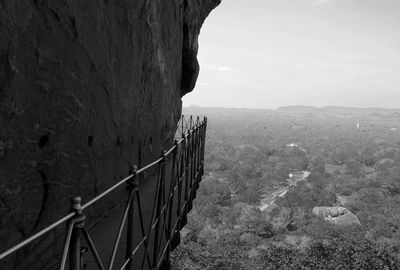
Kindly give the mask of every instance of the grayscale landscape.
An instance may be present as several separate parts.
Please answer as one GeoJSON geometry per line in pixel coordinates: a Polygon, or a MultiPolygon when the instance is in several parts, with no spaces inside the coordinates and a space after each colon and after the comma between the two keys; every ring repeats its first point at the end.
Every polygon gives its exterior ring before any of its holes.
{"type": "Polygon", "coordinates": [[[203,114],[208,116],[205,174],[186,227],[183,231],[183,242],[173,256],[176,269],[399,269],[400,230],[400,110],[333,107],[320,108],[303,106],[293,106],[270,110],[185,107],[184,114],[203,114]]]}
{"type": "Polygon", "coordinates": [[[400,270],[400,0],[0,0],[0,270],[312,270],[400,270]]]}

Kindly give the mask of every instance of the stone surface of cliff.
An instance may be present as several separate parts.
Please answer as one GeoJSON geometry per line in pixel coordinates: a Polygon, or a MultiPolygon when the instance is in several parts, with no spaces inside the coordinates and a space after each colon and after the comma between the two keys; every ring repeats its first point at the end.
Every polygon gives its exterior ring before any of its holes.
{"type": "MultiPolygon", "coordinates": [[[[181,113],[181,96],[193,90],[199,71],[197,59],[198,37],[203,22],[212,9],[218,5],[221,0],[88,0],[23,0],[19,1],[0,1],[0,252],[27,237],[67,213],[71,196],[81,195],[84,201],[93,197],[127,174],[129,165],[135,164],[141,166],[159,156],[161,150],[171,145],[176,125],[181,113]]],[[[48,248],[54,240],[52,235],[46,243],[40,242],[0,263],[0,269],[19,269],[27,267],[27,262],[51,256],[51,252],[48,248]],[[25,254],[33,254],[24,259],[25,254]]],[[[97,219],[118,203],[117,197],[112,197],[99,204],[88,215],[97,219]]]]}

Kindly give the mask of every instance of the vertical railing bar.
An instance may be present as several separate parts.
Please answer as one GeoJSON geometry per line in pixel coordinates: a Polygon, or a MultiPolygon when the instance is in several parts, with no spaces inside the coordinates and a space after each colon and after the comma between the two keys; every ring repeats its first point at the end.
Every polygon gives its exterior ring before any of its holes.
{"type": "MultiPolygon", "coordinates": [[[[198,157],[198,161],[199,159],[198,164],[200,172],[202,170],[201,166],[202,162],[201,154],[202,155],[203,138],[203,128],[201,125],[199,132],[199,142],[198,157]]],[[[199,183],[201,180],[201,176],[199,179],[199,183]]]]}
{"type": "MultiPolygon", "coordinates": [[[[194,136],[195,136],[195,141],[193,147],[193,192],[193,196],[192,201],[193,201],[196,195],[197,185],[196,180],[197,162],[197,154],[198,136],[198,129],[196,128],[194,136]]],[[[197,127],[197,122],[196,125],[197,127]]]]}
{"type": "MultiPolygon", "coordinates": [[[[127,215],[127,227],[126,244],[125,259],[130,258],[131,254],[133,250],[134,242],[134,234],[133,230],[134,224],[134,201],[133,197],[136,191],[138,190],[139,186],[138,178],[137,167],[136,165],[129,167],[129,171],[128,173],[133,176],[127,183],[127,188],[130,194],[130,197],[132,193],[132,199],[130,200],[129,207],[127,215]]],[[[127,269],[130,270],[132,269],[132,264],[130,260],[127,265],[127,269]]]]}
{"type": "MultiPolygon", "coordinates": [[[[196,180],[196,191],[199,187],[199,183],[197,173],[199,170],[199,155],[200,139],[200,129],[199,127],[196,131],[197,142],[196,143],[196,166],[196,177],[195,182],[196,180]]],[[[199,116],[198,119],[197,117],[198,121],[199,121],[199,116]]]]}
{"type": "Polygon", "coordinates": [[[199,126],[197,132],[197,138],[196,155],[196,175],[197,173],[196,180],[196,189],[198,189],[200,184],[199,178],[199,174],[198,173],[200,170],[200,157],[201,139],[201,126],[199,126]]]}
{"type": "Polygon", "coordinates": [[[159,189],[157,199],[157,212],[156,216],[157,218],[155,231],[153,253],[153,267],[155,267],[157,262],[159,246],[158,247],[159,233],[160,226],[161,218],[160,220],[161,212],[161,202],[162,194],[161,189],[163,186],[163,175],[165,159],[165,155],[163,152],[163,160],[160,164],[159,177],[159,186],[158,184],[159,189]]]}
{"type": "MultiPolygon", "coordinates": [[[[81,264],[80,259],[81,254],[80,253],[81,246],[80,239],[80,229],[75,227],[72,232],[71,238],[71,242],[69,248],[70,248],[69,255],[69,269],[72,270],[79,270],[81,264]]],[[[76,226],[75,223],[74,226],[76,226]]]]}
{"type": "Polygon", "coordinates": [[[196,135],[196,129],[194,129],[193,135],[192,154],[191,159],[192,157],[191,164],[192,164],[191,167],[191,209],[192,207],[194,198],[195,184],[194,175],[196,168],[196,157],[195,152],[197,140],[196,135]]]}
{"type": "Polygon", "coordinates": [[[182,128],[181,131],[181,135],[180,133],[181,137],[183,133],[184,135],[184,117],[182,114],[181,121],[182,128]]]}
{"type": "Polygon", "coordinates": [[[161,220],[162,222],[161,236],[159,234],[158,253],[163,239],[164,234],[166,221],[168,206],[168,200],[166,203],[165,198],[166,198],[165,193],[166,167],[166,161],[164,164],[164,168],[162,174],[162,198],[160,206],[162,206],[160,211],[160,215],[159,219],[160,223],[159,224],[161,228],[161,220]],[[163,219],[161,216],[162,213],[163,219]]]}
{"type": "Polygon", "coordinates": [[[160,215],[162,214],[163,215],[163,219],[162,220],[160,216],[160,225],[161,227],[161,219],[162,221],[161,235],[159,236],[158,249],[158,254],[159,252],[163,241],[164,233],[165,233],[167,238],[167,218],[169,207],[169,197],[168,195],[168,200],[166,200],[165,191],[166,171],[166,163],[164,166],[164,170],[162,175],[163,179],[163,187],[162,206],[162,212],[161,210],[160,215]]]}
{"type": "MultiPolygon", "coordinates": [[[[143,243],[147,240],[147,237],[144,237],[136,246],[134,250],[132,251],[132,255],[127,259],[126,259],[124,263],[121,267],[120,270],[125,269],[126,269],[127,266],[132,259],[134,255],[138,250],[143,243]]],[[[151,270],[151,265],[150,268],[151,270]]]]}
{"type": "Polygon", "coordinates": [[[81,197],[76,197],[71,200],[71,210],[75,212],[75,222],[72,224],[74,225],[72,230],[70,243],[69,248],[69,266],[70,270],[80,270],[81,262],[81,248],[80,233],[81,229],[84,225],[84,220],[85,218],[82,211],[81,202],[81,197]]]}
{"type": "MultiPolygon", "coordinates": [[[[175,147],[173,154],[173,159],[171,167],[171,175],[169,183],[169,190],[167,198],[167,200],[166,201],[164,196],[163,199],[163,217],[164,215],[163,223],[163,227],[160,238],[159,243],[159,247],[161,247],[161,243],[162,245],[164,230],[167,241],[166,245],[164,249],[169,247],[170,243],[170,231],[172,216],[173,203],[174,195],[175,179],[174,177],[175,173],[176,159],[178,143],[175,139],[174,145],[175,147]]],[[[166,169],[164,167],[163,178],[163,182],[165,186],[166,169]]],[[[162,261],[165,254],[164,250],[160,259],[162,261]]],[[[166,256],[169,256],[169,252],[168,255],[166,256]]],[[[158,263],[157,266],[158,268],[158,263]]]]}
{"type": "MultiPolygon", "coordinates": [[[[150,237],[152,230],[153,222],[158,201],[160,181],[159,175],[160,177],[161,164],[163,163],[160,163],[159,167],[157,183],[156,189],[156,193],[154,197],[154,202],[152,211],[152,215],[150,220],[149,229],[146,235],[148,237],[150,242],[150,237]]],[[[142,264],[141,268],[143,268],[146,257],[147,256],[145,256],[142,261],[142,264]]],[[[148,250],[149,246],[148,244],[145,250],[145,254],[148,255],[148,250]]]]}
{"type": "Polygon", "coordinates": [[[205,141],[205,122],[203,122],[201,133],[202,139],[200,140],[202,140],[200,157],[201,161],[201,167],[202,175],[204,175],[204,157],[205,141]]]}
{"type": "Polygon", "coordinates": [[[173,208],[175,189],[175,187],[178,185],[177,180],[179,176],[179,175],[178,171],[179,161],[177,162],[178,147],[179,147],[177,140],[175,140],[174,145],[176,146],[173,155],[172,171],[171,180],[171,187],[173,187],[171,191],[169,192],[172,192],[172,196],[170,206],[168,222],[168,232],[170,233],[172,217],[173,208]],[[177,167],[175,173],[175,166],[177,167]],[[172,184],[173,182],[173,186],[172,184]]]}
{"type": "Polygon", "coordinates": [[[83,227],[82,230],[84,236],[87,243],[88,243],[89,247],[98,267],[100,270],[104,270],[105,269],[102,263],[99,255],[91,238],[88,231],[87,231],[86,227],[83,227]]]}
{"type": "Polygon", "coordinates": [[[204,149],[203,151],[204,147],[204,124],[205,124],[203,121],[203,125],[201,127],[201,140],[200,157],[200,167],[202,174],[201,172],[202,176],[204,174],[203,161],[204,149]]]}
{"type": "Polygon", "coordinates": [[[166,245],[163,250],[159,259],[155,268],[155,269],[159,269],[160,268],[162,263],[163,263],[163,258],[166,253],[167,253],[169,245],[170,245],[170,240],[168,240],[166,245]]]}
{"type": "Polygon", "coordinates": [[[195,136],[195,132],[193,132],[191,140],[190,155],[190,186],[189,205],[189,210],[193,209],[192,208],[193,196],[193,179],[194,173],[193,175],[194,169],[194,152],[195,136]]]}
{"type": "Polygon", "coordinates": [[[205,117],[204,116],[203,132],[203,139],[202,137],[203,142],[202,155],[202,171],[204,175],[204,163],[205,147],[206,134],[207,126],[207,118],[205,117]]]}
{"type": "MultiPolygon", "coordinates": [[[[110,260],[108,269],[111,270],[114,264],[115,259],[117,251],[122,233],[128,215],[129,209],[130,211],[133,195],[133,191],[130,191],[129,197],[122,217],[117,235],[112,252],[112,254],[110,260]]],[[[127,239],[128,241],[130,240],[128,239],[127,239]]]]}
{"type": "MultiPolygon", "coordinates": [[[[159,219],[160,221],[159,225],[161,229],[161,234],[159,235],[158,248],[158,257],[159,259],[159,254],[162,243],[164,238],[164,234],[166,234],[165,237],[168,237],[167,232],[167,219],[169,207],[170,200],[169,199],[169,194],[168,197],[165,194],[166,183],[167,165],[167,158],[165,157],[164,160],[164,166],[162,174],[162,204],[159,205],[162,206],[159,219]],[[164,217],[161,217],[161,213],[162,215],[164,217]],[[165,199],[168,198],[167,200],[165,199]]],[[[169,192],[171,192],[171,182],[170,185],[169,192]]],[[[165,151],[164,150],[164,155],[165,155],[165,151]]]]}
{"type": "Polygon", "coordinates": [[[177,186],[177,180],[179,175],[177,166],[179,162],[179,160],[177,163],[178,146],[179,148],[178,142],[176,139],[174,142],[175,147],[173,155],[173,159],[171,172],[170,187],[170,195],[168,198],[169,207],[168,214],[168,219],[166,235],[167,241],[166,245],[163,251],[161,256],[161,260],[163,260],[166,252],[166,258],[167,262],[169,262],[171,250],[171,240],[173,236],[172,235],[173,233],[171,229],[172,221],[172,217],[174,205],[175,191],[175,190],[177,186]]]}
{"type": "Polygon", "coordinates": [[[184,133],[187,128],[187,122],[186,124],[187,118],[186,116],[183,116],[182,120],[183,122],[183,128],[182,132],[184,133]]]}
{"type": "Polygon", "coordinates": [[[182,216],[181,210],[182,192],[182,182],[184,175],[184,169],[185,147],[186,139],[184,139],[181,144],[180,147],[180,164],[179,169],[178,188],[178,205],[177,214],[179,218],[180,221],[181,219],[181,214],[182,216]]]}
{"type": "MultiPolygon", "coordinates": [[[[199,139],[199,130],[197,127],[196,131],[196,135],[195,152],[194,154],[195,158],[194,162],[195,166],[194,173],[195,173],[194,178],[194,184],[195,188],[194,192],[194,196],[196,196],[197,191],[198,187],[198,179],[197,175],[198,169],[198,157],[199,139]]],[[[198,122],[198,117],[197,120],[198,122]]]]}
{"type": "Polygon", "coordinates": [[[146,257],[144,258],[147,258],[148,266],[151,267],[151,264],[149,254],[147,253],[148,247],[148,243],[149,239],[147,235],[146,237],[146,234],[144,226],[143,217],[141,207],[141,200],[139,191],[137,191],[136,197],[138,206],[138,210],[140,222],[141,230],[142,234],[143,235],[141,236],[146,238],[144,243],[145,245],[146,252],[145,252],[146,257]]]}
{"type": "Polygon", "coordinates": [[[75,222],[71,221],[68,226],[66,238],[63,251],[63,254],[60,266],[60,270],[64,270],[65,268],[70,243],[73,229],[74,225],[75,222]]]}
{"type": "Polygon", "coordinates": [[[189,196],[189,169],[190,163],[189,161],[190,157],[189,153],[190,147],[190,138],[191,137],[187,136],[187,143],[185,151],[186,152],[185,161],[185,203],[186,207],[185,211],[185,215],[187,215],[187,203],[189,196]]]}
{"type": "MultiPolygon", "coordinates": [[[[129,263],[130,264],[133,257],[138,250],[142,244],[144,244],[146,249],[145,251],[146,255],[143,259],[144,261],[147,257],[147,263],[151,270],[152,267],[150,261],[149,254],[147,253],[149,237],[150,235],[150,231],[146,234],[143,221],[143,217],[141,209],[141,202],[140,193],[138,189],[134,190],[136,197],[135,195],[137,201],[138,207],[139,218],[141,229],[142,236],[143,238],[142,239],[133,250],[125,260],[125,262],[120,269],[126,269],[129,263]]],[[[144,262],[143,260],[142,264],[142,268],[143,268],[144,262]]]]}
{"type": "Polygon", "coordinates": [[[193,131],[190,137],[189,151],[188,162],[188,182],[189,188],[188,201],[187,206],[188,204],[188,208],[187,212],[189,212],[191,209],[192,191],[192,176],[193,162],[192,164],[193,156],[193,151],[192,153],[193,147],[193,136],[194,134],[193,131]]]}

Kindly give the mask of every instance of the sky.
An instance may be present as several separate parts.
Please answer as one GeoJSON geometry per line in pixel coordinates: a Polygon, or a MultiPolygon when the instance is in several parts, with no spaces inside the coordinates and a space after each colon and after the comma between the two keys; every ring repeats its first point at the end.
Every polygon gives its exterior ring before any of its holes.
{"type": "Polygon", "coordinates": [[[183,98],[183,105],[248,108],[274,108],[293,105],[369,107],[400,108],[400,0],[222,0],[221,5],[214,10],[205,21],[199,37],[199,51],[200,73],[195,90],[183,98]]]}

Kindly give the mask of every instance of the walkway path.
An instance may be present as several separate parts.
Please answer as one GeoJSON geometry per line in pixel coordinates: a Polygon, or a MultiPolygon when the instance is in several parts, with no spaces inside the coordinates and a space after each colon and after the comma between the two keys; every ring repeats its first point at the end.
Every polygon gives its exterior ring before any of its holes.
{"type": "MultiPolygon", "coordinates": [[[[309,171],[303,171],[300,177],[289,178],[286,186],[281,186],[268,192],[262,196],[263,198],[259,207],[260,211],[265,211],[269,206],[273,204],[278,197],[282,197],[289,191],[289,187],[297,185],[298,182],[306,180],[309,177],[310,173],[309,171]]],[[[295,174],[293,175],[297,175],[299,174],[295,174]]]]}

